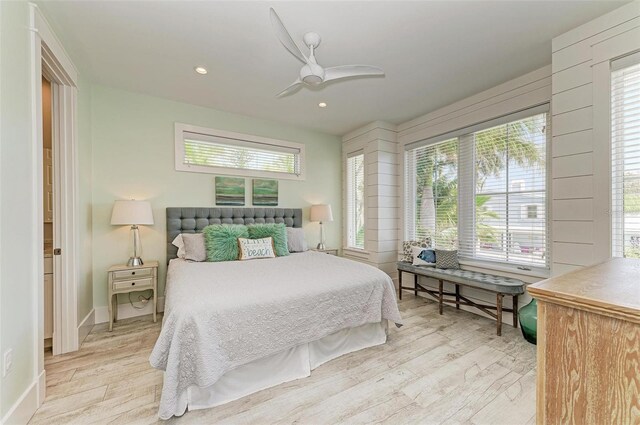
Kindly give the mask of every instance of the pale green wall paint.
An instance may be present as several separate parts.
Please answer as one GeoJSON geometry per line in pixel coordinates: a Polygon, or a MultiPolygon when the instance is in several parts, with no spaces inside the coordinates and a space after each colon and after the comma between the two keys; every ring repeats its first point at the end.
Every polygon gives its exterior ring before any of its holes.
{"type": "MultiPolygon", "coordinates": [[[[333,205],[335,221],[326,225],[327,245],[337,247],[341,239],[341,140],[337,137],[263,120],[93,85],[91,98],[93,153],[93,253],[94,303],[95,307],[107,305],[107,289],[106,270],[110,265],[123,263],[129,256],[129,230],[125,227],[114,227],[109,224],[113,200],[126,198],[147,199],[151,201],[154,211],[155,226],[141,228],[144,259],[158,259],[161,265],[159,285],[163,296],[166,265],[165,208],[169,206],[214,206],[214,175],[174,171],[174,123],[178,122],[303,143],[306,145],[306,181],[279,180],[279,207],[305,207],[305,228],[310,246],[317,244],[319,233],[318,223],[308,223],[308,207],[314,203],[329,203],[333,205]]],[[[247,206],[251,206],[251,199],[247,197],[247,206]]]]}
{"type": "Polygon", "coordinates": [[[38,279],[32,265],[35,247],[36,230],[27,226],[25,220],[34,213],[37,202],[33,196],[34,168],[29,159],[32,154],[31,138],[30,67],[30,55],[29,7],[26,1],[11,2],[1,1],[0,6],[0,202],[1,207],[0,213],[0,356],[9,348],[13,348],[13,368],[6,378],[1,378],[0,417],[4,417],[8,411],[35,380],[35,346],[35,327],[33,316],[35,305],[35,290],[38,279]]]}
{"type": "Polygon", "coordinates": [[[92,221],[92,145],[91,122],[91,85],[81,75],[78,82],[78,126],[77,149],[79,172],[78,188],[79,192],[79,215],[78,219],[79,225],[79,235],[80,245],[79,249],[80,259],[80,272],[77,290],[78,297],[77,312],[78,325],[83,320],[93,307],[92,221]]]}

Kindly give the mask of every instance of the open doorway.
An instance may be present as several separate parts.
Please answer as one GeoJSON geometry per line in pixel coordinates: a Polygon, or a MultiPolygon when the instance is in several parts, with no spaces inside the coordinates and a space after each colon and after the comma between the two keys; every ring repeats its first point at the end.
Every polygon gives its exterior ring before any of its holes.
{"type": "Polygon", "coordinates": [[[53,259],[54,249],[54,195],[54,166],[52,113],[53,112],[52,84],[43,74],[42,79],[42,120],[43,164],[42,198],[44,254],[43,307],[44,328],[43,333],[45,356],[53,354],[54,334],[54,263],[53,259]]]}
{"type": "Polygon", "coordinates": [[[51,354],[55,355],[77,350],[80,340],[77,304],[79,272],[79,237],[77,127],[77,71],[35,3],[30,3],[31,19],[31,43],[32,125],[33,131],[31,160],[35,167],[33,186],[34,204],[38,206],[29,218],[29,224],[38,231],[33,253],[33,268],[39,277],[34,283],[34,339],[35,373],[38,378],[38,406],[44,401],[46,388],[45,357],[45,342],[51,337],[51,354]],[[50,108],[50,125],[45,122],[45,115],[50,108]],[[45,248],[50,248],[50,255],[45,259],[45,248]],[[50,194],[45,186],[50,185],[50,194]],[[50,133],[50,153],[49,148],[49,129],[50,133]]]}

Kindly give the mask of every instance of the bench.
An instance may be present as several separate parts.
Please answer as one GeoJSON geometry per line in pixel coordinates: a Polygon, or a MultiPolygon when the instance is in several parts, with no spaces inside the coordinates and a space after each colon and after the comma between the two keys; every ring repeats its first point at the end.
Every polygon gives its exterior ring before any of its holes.
{"type": "Polygon", "coordinates": [[[396,264],[399,274],[399,298],[402,299],[402,290],[412,290],[417,297],[418,292],[424,292],[436,299],[439,305],[439,314],[443,315],[443,303],[455,304],[456,309],[460,309],[460,305],[470,306],[476,308],[489,315],[497,320],[497,335],[501,336],[502,324],[502,311],[513,312],[513,327],[518,328],[518,296],[524,293],[525,285],[521,280],[461,269],[442,269],[425,266],[414,266],[410,263],[401,261],[396,264]],[[496,305],[479,304],[460,294],[460,286],[470,287],[494,293],[496,294],[496,305]],[[418,281],[418,276],[422,276],[436,279],[439,283],[437,291],[423,286],[418,281]],[[406,287],[402,285],[402,272],[413,274],[414,287],[406,287]],[[504,295],[512,297],[512,308],[504,308],[503,303],[504,295]],[[444,282],[455,284],[455,292],[444,292],[444,282]]]}

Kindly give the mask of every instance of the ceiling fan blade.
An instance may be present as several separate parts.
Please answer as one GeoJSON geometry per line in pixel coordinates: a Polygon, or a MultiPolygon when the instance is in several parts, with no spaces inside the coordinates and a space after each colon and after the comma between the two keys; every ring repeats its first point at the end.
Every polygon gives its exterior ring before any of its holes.
{"type": "Polygon", "coordinates": [[[272,26],[278,38],[283,45],[292,55],[305,64],[308,63],[308,60],[301,51],[297,44],[293,40],[286,28],[277,14],[273,8],[270,8],[270,14],[271,18],[272,26]]]}
{"type": "Polygon", "coordinates": [[[340,66],[325,68],[325,77],[323,81],[324,82],[345,78],[349,78],[365,76],[385,75],[382,69],[374,66],[362,65],[347,65],[345,66],[340,66]]]}
{"type": "Polygon", "coordinates": [[[299,78],[295,82],[276,95],[277,98],[279,98],[292,94],[301,88],[304,84],[299,78]]]}

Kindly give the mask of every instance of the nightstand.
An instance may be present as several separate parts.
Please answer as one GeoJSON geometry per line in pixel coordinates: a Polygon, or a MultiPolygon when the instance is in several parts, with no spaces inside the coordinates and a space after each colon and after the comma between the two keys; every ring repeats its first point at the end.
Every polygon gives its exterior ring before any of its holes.
{"type": "Polygon", "coordinates": [[[113,266],[108,269],[109,319],[109,331],[112,331],[113,324],[117,319],[117,294],[128,294],[128,293],[148,290],[152,290],[153,306],[153,319],[156,323],[157,293],[157,283],[158,261],[147,261],[143,266],[131,266],[121,265],[113,266]]]}
{"type": "Polygon", "coordinates": [[[338,256],[338,249],[334,249],[330,248],[322,249],[313,248],[312,250],[314,251],[321,252],[331,255],[338,256]]]}

